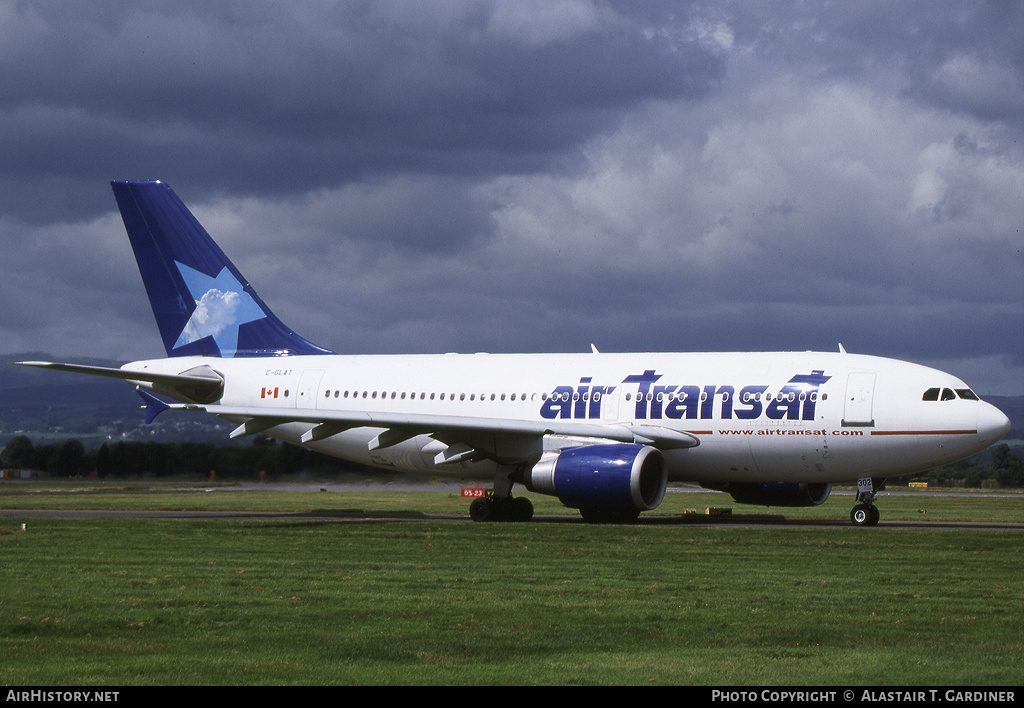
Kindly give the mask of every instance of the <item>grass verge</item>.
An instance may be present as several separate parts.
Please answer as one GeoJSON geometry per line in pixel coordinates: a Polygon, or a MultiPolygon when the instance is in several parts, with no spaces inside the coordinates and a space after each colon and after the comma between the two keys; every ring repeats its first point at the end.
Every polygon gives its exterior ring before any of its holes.
{"type": "MultiPolygon", "coordinates": [[[[0,652],[3,683],[11,685],[420,684],[1016,685],[1024,683],[1024,580],[1018,568],[1023,536],[1019,532],[829,528],[752,529],[697,525],[477,524],[447,521],[232,521],[28,519],[29,532],[0,535],[0,652]]],[[[381,502],[388,508],[466,509],[447,495],[378,495],[341,501],[346,508],[381,502]]],[[[261,496],[264,506],[324,505],[340,495],[311,495],[315,500],[261,496]]]]}

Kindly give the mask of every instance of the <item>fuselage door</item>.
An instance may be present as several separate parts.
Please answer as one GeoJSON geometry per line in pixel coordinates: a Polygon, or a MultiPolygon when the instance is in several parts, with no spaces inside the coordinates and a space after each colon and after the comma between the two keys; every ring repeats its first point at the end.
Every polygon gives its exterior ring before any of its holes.
{"type": "Polygon", "coordinates": [[[874,426],[873,411],[873,393],[876,375],[874,372],[855,372],[850,374],[849,373],[842,426],[847,427],[870,427],[874,426]]]}
{"type": "Polygon", "coordinates": [[[611,392],[601,394],[600,403],[601,419],[608,421],[617,421],[619,416],[619,407],[620,387],[616,386],[611,392]]]}
{"type": "Polygon", "coordinates": [[[309,409],[316,408],[319,397],[315,394],[319,389],[320,382],[325,372],[322,368],[313,370],[307,370],[302,373],[296,398],[296,407],[309,409]]]}

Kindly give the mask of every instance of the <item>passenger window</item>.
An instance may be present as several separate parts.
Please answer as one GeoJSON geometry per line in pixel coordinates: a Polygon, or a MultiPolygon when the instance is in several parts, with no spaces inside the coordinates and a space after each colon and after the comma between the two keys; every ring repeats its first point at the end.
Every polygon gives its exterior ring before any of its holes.
{"type": "Polygon", "coordinates": [[[923,394],[922,401],[937,401],[938,399],[940,389],[936,387],[934,388],[930,388],[923,394]]]}

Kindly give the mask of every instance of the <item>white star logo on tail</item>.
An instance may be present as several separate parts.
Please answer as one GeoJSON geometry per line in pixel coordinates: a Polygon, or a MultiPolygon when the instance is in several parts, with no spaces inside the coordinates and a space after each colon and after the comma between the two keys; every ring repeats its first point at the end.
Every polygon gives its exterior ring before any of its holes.
{"type": "Polygon", "coordinates": [[[220,351],[222,357],[231,357],[236,353],[239,327],[243,324],[265,318],[266,314],[244,289],[242,285],[225,266],[215,278],[175,261],[177,267],[196,304],[196,308],[187,322],[174,346],[175,349],[206,337],[212,337],[220,351]]]}

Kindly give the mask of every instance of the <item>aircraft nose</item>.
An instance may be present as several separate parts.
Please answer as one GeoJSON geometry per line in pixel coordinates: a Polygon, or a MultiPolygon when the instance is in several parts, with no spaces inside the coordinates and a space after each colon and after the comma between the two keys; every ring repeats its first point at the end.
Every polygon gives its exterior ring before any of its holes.
{"type": "Polygon", "coordinates": [[[977,430],[980,439],[988,445],[993,444],[1005,436],[1010,429],[1011,425],[1009,418],[996,407],[986,403],[978,412],[977,430]]]}

